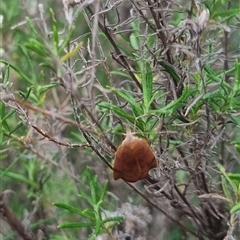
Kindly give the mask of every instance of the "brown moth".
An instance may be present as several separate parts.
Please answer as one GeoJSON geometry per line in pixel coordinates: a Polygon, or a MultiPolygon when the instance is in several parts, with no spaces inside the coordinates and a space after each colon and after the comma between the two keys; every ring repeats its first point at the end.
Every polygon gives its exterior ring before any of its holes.
{"type": "Polygon", "coordinates": [[[131,182],[135,182],[139,180],[146,179],[148,175],[149,170],[153,168],[157,167],[157,161],[153,151],[150,147],[148,143],[145,139],[134,136],[130,131],[128,131],[125,138],[122,143],[117,149],[114,160],[113,177],[116,180],[120,178],[126,181],[131,182]]]}

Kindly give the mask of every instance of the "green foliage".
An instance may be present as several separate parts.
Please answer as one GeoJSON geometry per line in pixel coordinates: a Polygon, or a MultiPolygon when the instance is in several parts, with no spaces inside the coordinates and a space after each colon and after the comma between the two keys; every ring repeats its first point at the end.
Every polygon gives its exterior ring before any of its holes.
{"type": "Polygon", "coordinates": [[[89,183],[91,194],[89,195],[82,191],[79,197],[83,199],[90,207],[82,210],[81,210],[72,206],[68,205],[64,203],[53,203],[53,205],[66,210],[70,213],[77,214],[88,221],[83,223],[82,220],[78,222],[73,222],[63,223],[58,226],[60,228],[84,228],[89,227],[93,228],[91,236],[87,239],[94,239],[100,234],[105,232],[109,232],[111,228],[119,223],[124,218],[121,216],[116,216],[103,218],[103,212],[102,207],[107,191],[108,186],[108,182],[106,180],[102,188],[100,185],[97,176],[94,176],[88,167],[86,171],[87,173],[88,183],[89,183]]]}
{"type": "Polygon", "coordinates": [[[233,214],[238,211],[240,210],[240,174],[238,173],[226,173],[226,171],[223,166],[218,163],[216,163],[217,167],[218,167],[222,174],[221,178],[222,182],[222,186],[224,194],[226,197],[231,203],[231,211],[230,209],[231,214],[233,214]]]}
{"type": "MultiPolygon", "coordinates": [[[[43,3],[45,11],[33,15],[25,6],[31,2],[20,1],[11,0],[2,2],[0,13],[5,20],[0,25],[3,34],[3,44],[0,50],[3,54],[0,65],[2,71],[0,91],[1,96],[0,109],[0,168],[1,190],[10,189],[19,194],[19,199],[9,200],[10,207],[20,220],[24,220],[26,211],[35,216],[37,220],[29,225],[29,229],[36,231],[43,226],[51,233],[45,238],[56,239],[74,239],[88,235],[88,239],[94,239],[102,233],[111,233],[112,228],[124,220],[121,216],[107,215],[112,210],[105,193],[119,196],[120,201],[142,202],[139,191],[143,196],[148,188],[149,192],[145,199],[154,197],[157,204],[151,206],[157,219],[159,208],[172,204],[171,211],[180,211],[183,224],[191,231],[183,230],[175,225],[167,224],[166,233],[169,239],[181,239],[184,234],[188,234],[190,239],[196,232],[203,235],[198,238],[216,235],[212,228],[193,217],[196,209],[213,224],[226,230],[226,224],[220,216],[229,216],[240,210],[240,177],[239,173],[240,139],[240,74],[239,47],[232,43],[237,42],[239,7],[238,1],[214,0],[207,0],[199,6],[194,3],[182,5],[181,1],[168,6],[167,17],[161,12],[146,10],[146,17],[136,10],[130,18],[122,22],[120,12],[115,10],[125,4],[114,5],[111,10],[103,8],[106,1],[101,2],[101,13],[98,17],[99,24],[95,26],[96,15],[92,15],[88,5],[79,10],[77,6],[68,8],[68,13],[74,20],[70,27],[64,17],[61,3],[47,1],[43,3]],[[160,163],[158,169],[160,175],[149,172],[152,182],[144,181],[145,188],[140,184],[130,190],[123,185],[112,183],[112,176],[102,162],[109,166],[113,163],[114,155],[126,126],[148,140],[160,163]],[[219,217],[213,216],[202,208],[209,203],[202,204],[198,193],[203,194],[209,191],[209,196],[216,196],[228,202],[227,210],[208,199],[219,211],[219,217]],[[197,32],[198,26],[197,18],[203,8],[210,10],[210,19],[201,33],[197,32]],[[90,171],[89,166],[97,173],[105,173],[97,177],[90,171]],[[35,208],[31,203],[38,199],[41,204],[35,208]],[[60,227],[53,230],[48,230],[48,224],[60,227]],[[221,175],[221,188],[218,183],[219,175],[221,175]],[[208,191],[204,187],[211,181],[208,191]],[[153,193],[160,193],[161,199],[153,193]],[[178,201],[181,207],[173,205],[178,201]],[[184,213],[191,213],[186,218],[184,213]],[[94,31],[95,39],[91,38],[94,31]]],[[[3,239],[15,239],[16,235],[9,231],[3,239]]],[[[162,223],[154,220],[151,224],[158,229],[162,223]]],[[[154,239],[159,234],[156,230],[149,235],[154,239]]]]}
{"type": "Polygon", "coordinates": [[[206,7],[210,10],[211,14],[211,19],[218,19],[222,22],[225,22],[232,18],[240,15],[240,9],[238,4],[234,2],[232,8],[228,9],[226,7],[229,3],[229,2],[225,0],[222,0],[210,1],[209,0],[205,2],[206,7]]]}

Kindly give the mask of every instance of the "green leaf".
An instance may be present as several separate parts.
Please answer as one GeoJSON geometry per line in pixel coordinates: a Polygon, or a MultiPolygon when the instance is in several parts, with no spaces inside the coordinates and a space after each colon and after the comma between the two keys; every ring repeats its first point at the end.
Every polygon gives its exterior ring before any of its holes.
{"type": "Polygon", "coordinates": [[[140,25],[139,27],[139,21],[137,20],[135,20],[130,23],[130,24],[134,31],[137,36],[139,35],[140,27],[139,29],[140,25]]]}
{"type": "MultiPolygon", "coordinates": [[[[4,117],[3,113],[1,116],[3,116],[2,120],[0,121],[4,122],[17,111],[15,110],[13,110],[13,109],[9,111],[4,117]]],[[[5,111],[5,106],[4,109],[5,111]]],[[[3,109],[2,110],[3,112],[3,109]]]]}
{"type": "Polygon", "coordinates": [[[129,36],[130,43],[133,48],[133,49],[138,50],[140,50],[140,45],[139,30],[139,24],[137,20],[135,20],[131,22],[131,26],[133,29],[134,30],[132,34],[131,32],[130,38],[129,36]]]}
{"type": "Polygon", "coordinates": [[[69,32],[67,37],[65,37],[63,42],[60,46],[58,50],[59,55],[69,43],[71,40],[75,30],[75,28],[76,27],[72,26],[69,32]]]}
{"type": "Polygon", "coordinates": [[[94,227],[95,225],[94,223],[82,222],[68,222],[70,223],[65,223],[58,225],[58,228],[77,228],[90,227],[94,227]]]}
{"type": "Polygon", "coordinates": [[[238,192],[238,188],[235,183],[235,182],[231,180],[226,172],[225,168],[220,164],[218,162],[214,161],[216,165],[222,174],[224,178],[222,179],[222,183],[224,183],[224,192],[226,195],[226,197],[233,201],[235,203],[237,199],[238,192]],[[229,186],[230,186],[233,193],[234,194],[230,194],[229,190],[228,189],[227,182],[229,186]]]}
{"type": "Polygon", "coordinates": [[[9,65],[7,64],[5,73],[3,79],[3,84],[6,84],[8,82],[9,76],[9,65]]]}
{"type": "Polygon", "coordinates": [[[156,91],[151,97],[151,99],[150,99],[148,108],[148,110],[150,106],[154,100],[160,93],[160,91],[156,91]]]}
{"type": "Polygon", "coordinates": [[[59,41],[58,28],[57,21],[56,21],[54,13],[52,8],[50,8],[50,11],[52,23],[53,41],[53,43],[55,48],[55,52],[56,54],[58,53],[59,41]]]}
{"type": "Polygon", "coordinates": [[[107,180],[106,180],[104,184],[100,198],[101,201],[103,201],[106,195],[109,184],[107,180]]]}
{"type": "Polygon", "coordinates": [[[37,188],[38,186],[35,182],[31,181],[23,175],[19,173],[14,172],[7,169],[0,168],[0,173],[1,179],[5,176],[13,179],[17,181],[22,182],[31,186],[32,187],[37,188]]]}
{"type": "Polygon", "coordinates": [[[82,198],[92,206],[93,205],[94,205],[92,201],[92,198],[91,198],[86,194],[84,192],[80,191],[82,193],[78,195],[80,196],[78,197],[82,198]]]}
{"type": "Polygon", "coordinates": [[[122,71],[124,70],[120,69],[119,71],[112,71],[110,72],[112,75],[119,76],[129,79],[127,78],[130,78],[130,75],[122,71]]]}
{"type": "Polygon", "coordinates": [[[224,81],[223,80],[222,72],[221,74],[217,74],[213,71],[212,70],[208,65],[205,65],[204,68],[204,70],[207,76],[210,80],[210,82],[208,80],[207,84],[210,83],[213,81],[216,82],[221,83],[221,88],[226,89],[232,90],[232,86],[226,82],[224,81]]]}
{"type": "Polygon", "coordinates": [[[35,82],[36,84],[36,76],[35,72],[36,72],[33,66],[32,62],[33,62],[30,58],[25,48],[24,48],[20,45],[18,45],[22,53],[25,57],[27,61],[28,65],[28,69],[30,74],[28,75],[32,76],[34,84],[35,82]]]}
{"type": "Polygon", "coordinates": [[[2,122],[2,127],[4,128],[4,132],[8,135],[10,131],[10,129],[9,125],[7,121],[3,121],[5,122],[2,122]]]}
{"type": "Polygon", "coordinates": [[[78,53],[79,49],[82,47],[83,43],[84,42],[79,42],[76,47],[73,48],[75,49],[73,49],[69,52],[65,54],[65,55],[61,57],[61,61],[63,62],[67,60],[73,56],[77,53],[78,53]]]}
{"type": "Polygon", "coordinates": [[[49,85],[42,86],[38,89],[39,93],[40,96],[48,90],[54,87],[58,86],[58,84],[57,83],[53,83],[51,84],[47,84],[49,85]]]}
{"type": "Polygon", "coordinates": [[[173,79],[175,83],[179,83],[181,79],[176,72],[173,66],[168,63],[169,62],[163,61],[161,61],[159,62],[162,67],[167,71],[165,72],[168,72],[173,79]]]}
{"type": "Polygon", "coordinates": [[[129,38],[131,46],[136,50],[139,50],[140,46],[139,47],[139,42],[138,38],[140,37],[136,37],[136,36],[133,32],[130,36],[130,40],[129,38]]]}
{"type": "MultiPolygon", "coordinates": [[[[132,58],[132,52],[127,48],[121,44],[117,44],[118,47],[121,51],[123,53],[127,56],[131,56],[132,58]]],[[[129,41],[127,41],[127,45],[129,45],[129,41]]]]}
{"type": "Polygon", "coordinates": [[[85,213],[79,209],[72,206],[68,205],[64,203],[56,202],[58,203],[53,203],[54,206],[67,210],[72,213],[75,213],[79,215],[90,219],[92,220],[96,219],[94,217],[90,218],[92,217],[87,213],[85,211],[85,213]]]}
{"type": "Polygon", "coordinates": [[[228,19],[232,17],[236,16],[240,14],[240,8],[234,8],[236,9],[232,9],[221,11],[217,11],[213,13],[212,18],[216,18],[218,17],[222,18],[226,18],[228,19]]]}
{"type": "Polygon", "coordinates": [[[23,124],[21,121],[17,126],[10,131],[9,134],[10,135],[17,131],[17,130],[23,126],[23,124]]]}
{"type": "Polygon", "coordinates": [[[101,199],[95,206],[94,204],[94,208],[96,221],[95,220],[96,225],[94,234],[97,235],[99,235],[101,228],[102,223],[101,212],[100,207],[102,203],[101,199]]]}
{"type": "Polygon", "coordinates": [[[236,92],[240,90],[240,64],[236,58],[235,65],[235,69],[234,74],[235,72],[234,77],[234,86],[233,91],[236,92]]]}
{"type": "Polygon", "coordinates": [[[96,179],[93,175],[90,169],[90,168],[87,167],[87,175],[90,187],[91,192],[92,202],[93,204],[97,204],[98,200],[97,191],[97,189],[98,185],[97,187],[96,182],[95,178],[96,179]]]}
{"type": "Polygon", "coordinates": [[[146,62],[145,67],[146,68],[142,69],[142,74],[141,72],[142,80],[143,96],[145,115],[148,111],[150,106],[150,102],[152,97],[152,82],[153,84],[152,70],[149,62],[146,62]]]}
{"type": "Polygon", "coordinates": [[[238,153],[240,153],[240,144],[235,144],[235,147],[238,153]]]}
{"type": "Polygon", "coordinates": [[[0,104],[0,118],[1,122],[2,122],[5,116],[5,106],[1,101],[0,104]]]}
{"type": "Polygon", "coordinates": [[[125,218],[122,216],[116,216],[114,217],[109,217],[104,219],[103,222],[103,223],[112,222],[110,221],[117,222],[121,221],[125,218]]]}
{"type": "Polygon", "coordinates": [[[7,65],[8,65],[20,75],[20,76],[31,84],[32,84],[32,80],[26,75],[18,68],[14,65],[11,64],[4,60],[0,59],[0,63],[1,62],[7,65]]]}
{"type": "Polygon", "coordinates": [[[2,128],[2,124],[0,127],[0,146],[4,145],[3,144],[3,141],[4,129],[2,128]]]}
{"type": "Polygon", "coordinates": [[[40,37],[38,32],[33,24],[31,19],[28,17],[25,18],[31,31],[31,33],[33,33],[38,37],[40,37]]]}
{"type": "Polygon", "coordinates": [[[137,104],[135,99],[134,99],[130,93],[124,92],[115,88],[112,88],[113,91],[120,97],[128,102],[131,106],[134,113],[136,117],[138,117],[142,115],[143,115],[143,111],[141,107],[137,104]]]}
{"type": "Polygon", "coordinates": [[[30,99],[34,102],[38,104],[41,104],[41,100],[43,99],[39,99],[39,95],[38,97],[34,92],[31,91],[29,96],[29,100],[30,99]]]}
{"type": "Polygon", "coordinates": [[[21,96],[25,99],[23,100],[27,100],[29,97],[31,93],[31,91],[35,88],[32,86],[27,89],[27,93],[26,94],[20,91],[19,92],[20,95],[23,95],[21,96]]]}
{"type": "Polygon", "coordinates": [[[138,128],[140,128],[143,132],[144,130],[144,126],[141,121],[136,121],[136,118],[129,114],[121,108],[117,106],[107,102],[102,102],[97,105],[100,107],[106,108],[112,110],[115,114],[123,119],[126,119],[133,124],[136,124],[138,128]]]}
{"type": "Polygon", "coordinates": [[[155,36],[148,36],[147,39],[147,46],[152,47],[155,42],[155,36]]]}
{"type": "Polygon", "coordinates": [[[188,88],[190,87],[186,86],[181,96],[181,97],[174,101],[173,101],[166,106],[160,109],[156,110],[151,110],[150,113],[163,114],[172,114],[177,110],[182,107],[186,105],[184,102],[189,96],[195,92],[199,91],[195,89],[190,89],[188,88]]]}
{"type": "Polygon", "coordinates": [[[94,210],[90,208],[85,208],[87,209],[82,210],[82,212],[86,218],[88,218],[92,220],[95,220],[95,211],[94,210]]]}
{"type": "Polygon", "coordinates": [[[46,49],[46,47],[37,40],[32,38],[30,38],[28,42],[25,45],[25,47],[31,50],[36,53],[40,56],[44,57],[45,58],[49,56],[49,54],[46,49]]]}
{"type": "Polygon", "coordinates": [[[240,182],[240,174],[236,173],[237,174],[233,173],[228,173],[227,176],[232,180],[238,180],[236,181],[240,182]]]}
{"type": "Polygon", "coordinates": [[[224,195],[225,195],[227,199],[232,200],[232,194],[230,192],[228,187],[226,178],[223,177],[225,176],[221,176],[222,187],[223,189],[224,195]]]}
{"type": "Polygon", "coordinates": [[[230,213],[233,214],[238,211],[240,211],[240,202],[239,202],[231,208],[230,213]]]}

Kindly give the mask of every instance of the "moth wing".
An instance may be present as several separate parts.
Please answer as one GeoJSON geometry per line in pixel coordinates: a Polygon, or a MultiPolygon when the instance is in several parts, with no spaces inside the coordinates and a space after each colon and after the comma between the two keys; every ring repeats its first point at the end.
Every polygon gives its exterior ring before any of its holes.
{"type": "Polygon", "coordinates": [[[138,156],[137,159],[137,166],[138,164],[141,170],[141,173],[139,177],[141,179],[146,179],[148,175],[149,170],[155,167],[157,167],[157,162],[154,153],[150,147],[148,143],[145,139],[141,139],[137,144],[138,147],[135,147],[135,155],[138,156]]]}
{"type": "Polygon", "coordinates": [[[136,182],[141,174],[141,170],[136,158],[135,155],[134,155],[131,147],[125,145],[125,146],[120,145],[116,152],[115,156],[114,165],[113,176],[115,180],[121,178],[126,181],[131,182],[136,182]]]}

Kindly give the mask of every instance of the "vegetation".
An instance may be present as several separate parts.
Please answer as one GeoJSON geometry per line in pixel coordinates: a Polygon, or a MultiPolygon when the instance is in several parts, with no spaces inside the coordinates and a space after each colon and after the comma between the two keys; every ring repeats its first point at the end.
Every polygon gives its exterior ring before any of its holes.
{"type": "Polygon", "coordinates": [[[193,1],[158,1],[152,0],[108,1],[92,0],[78,1],[71,0],[57,1],[24,1],[8,0],[1,3],[0,21],[1,33],[0,63],[2,82],[0,86],[1,101],[0,106],[0,161],[0,211],[2,215],[0,222],[0,239],[57,239],[143,239],[196,239],[207,240],[238,239],[240,220],[240,64],[239,24],[240,14],[239,1],[207,0],[200,3],[193,1]],[[112,176],[114,155],[129,128],[138,137],[147,139],[156,156],[158,167],[150,170],[147,179],[131,183],[120,180],[115,181],[112,176]]]}

